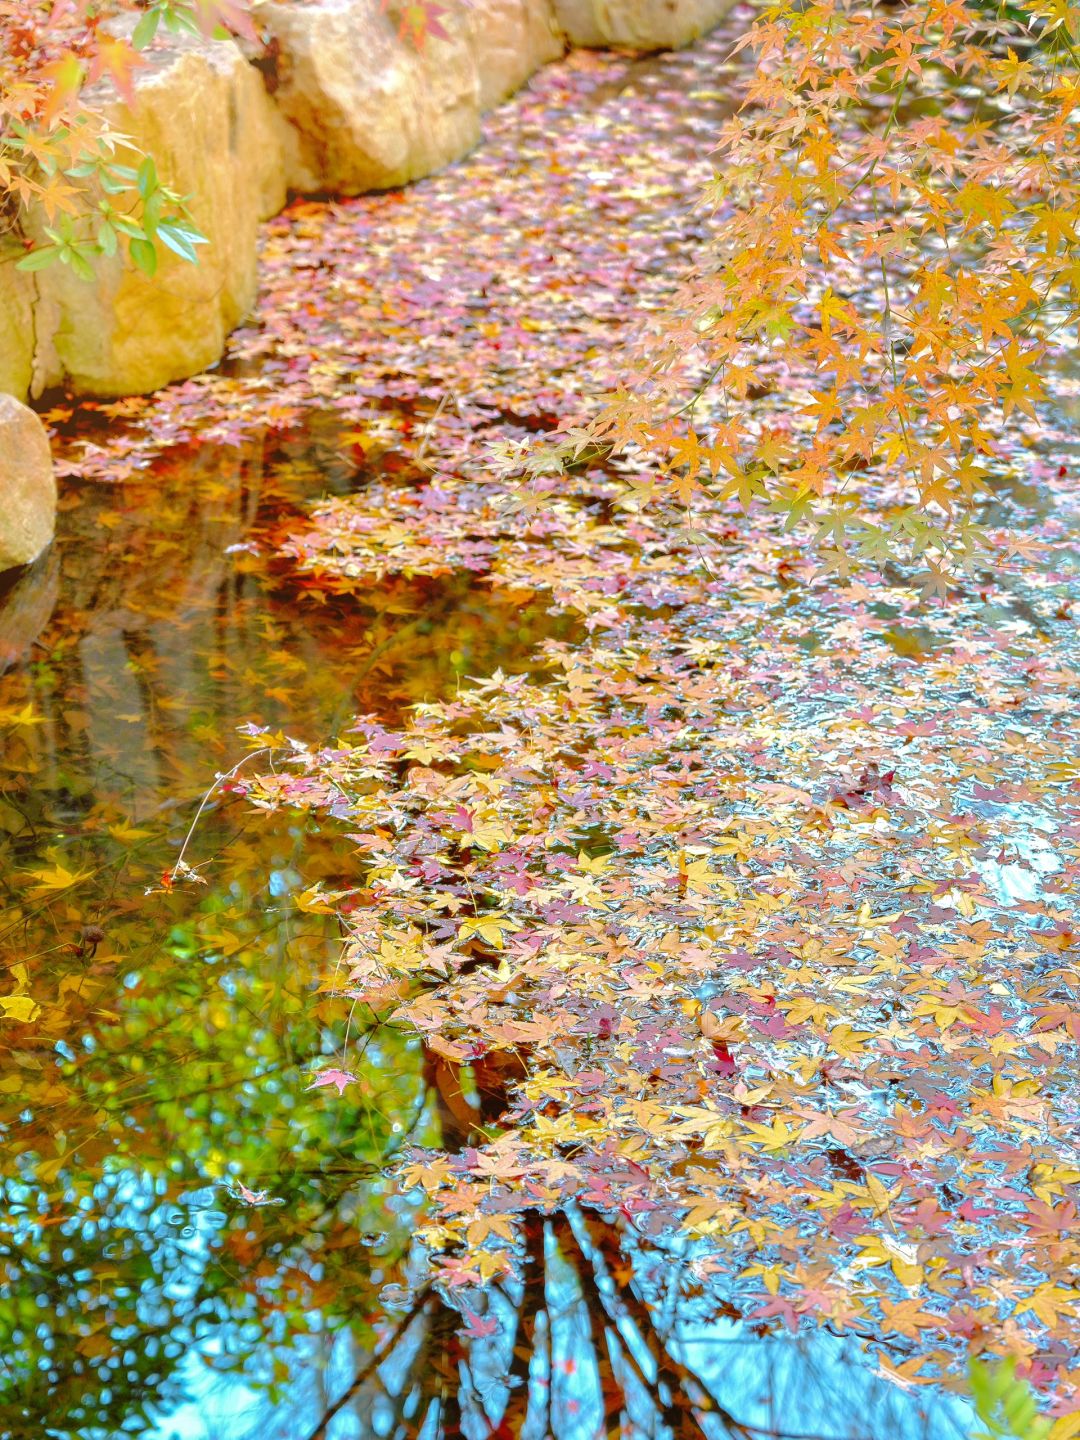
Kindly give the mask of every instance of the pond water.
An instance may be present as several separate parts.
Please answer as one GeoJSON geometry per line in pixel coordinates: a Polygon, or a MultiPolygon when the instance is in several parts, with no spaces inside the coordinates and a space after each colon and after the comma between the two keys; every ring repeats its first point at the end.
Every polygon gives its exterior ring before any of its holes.
{"type": "MultiPolygon", "coordinates": [[[[302,430],[224,451],[176,451],[121,491],[83,484],[66,493],[56,547],[34,570],[10,579],[1,620],[7,672],[0,681],[0,705],[6,724],[0,822],[5,908],[1,945],[11,974],[34,976],[34,1024],[7,1028],[0,1119],[4,1136],[4,1243],[11,1264],[0,1305],[10,1372],[4,1382],[4,1433],[83,1433],[121,1424],[132,1406],[168,1395],[201,1316],[233,1316],[228,1346],[258,1352],[239,1322],[284,1281],[258,1267],[328,1267],[310,1254],[333,1242],[353,1277],[357,1234],[403,1228],[362,1185],[402,1137],[426,1133],[424,1060],[388,1037],[372,1039],[363,1098],[340,1106],[304,1092],[312,1059],[335,1048],[309,992],[338,945],[337,925],[293,910],[289,897],[302,886],[349,876],[348,849],[322,842],[293,823],[253,826],[241,807],[215,802],[202,814],[197,843],[205,885],[166,892],[159,885],[217,768],[236,762],[239,725],[255,720],[318,741],[356,711],[393,719],[405,703],[451,693],[464,673],[528,669],[543,635],[573,635],[575,626],[534,595],[500,595],[466,577],[386,584],[364,604],[316,605],[273,573],[267,539],[305,499],[358,483],[346,443],[316,414],[302,430]],[[238,1200],[238,1177],[254,1192],[273,1181],[275,1207],[249,1210],[238,1200]],[[70,1333],[74,1314],[95,1317],[90,1336],[70,1333]],[[227,1265],[223,1235],[246,1252],[227,1265]]],[[[345,1309],[363,1315],[366,1276],[356,1275],[345,1309]]]]}
{"type": "MultiPolygon", "coordinates": [[[[357,1387],[374,1347],[412,1306],[411,1202],[380,1177],[402,1144],[462,1145],[470,1139],[437,1061],[390,1031],[366,1037],[358,1086],[309,1090],[313,1061],[340,1053],[337,1011],[312,994],[340,947],[337,921],[295,905],[309,885],[350,883],[351,849],[291,817],[255,824],[245,804],[214,796],[186,853],[206,884],[163,888],[203,793],[238,756],[237,727],[253,722],[317,742],[356,711],[394,720],[408,702],[451,694],[461,675],[538,670],[541,639],[578,639],[574,621],[537,594],[502,594],[468,576],[390,582],[331,607],[280,571],[271,540],[309,498],[364,485],[336,419],[314,412],[307,425],[227,451],[182,447],[121,491],[84,483],[66,491],[56,547],[34,570],[7,580],[0,707],[7,728],[0,804],[5,912],[1,942],[9,973],[33,996],[33,1024],[6,1026],[0,1098],[3,1156],[0,1414],[4,1435],[314,1435],[342,1394],[350,1398],[327,1426],[333,1436],[394,1433],[424,1392],[424,1366],[447,1378],[461,1316],[428,1300],[379,1370],[357,1387]]],[[[703,1328],[683,1315],[665,1343],[748,1422],[799,1432],[840,1406],[854,1435],[870,1407],[877,1433],[921,1434],[931,1422],[923,1407],[877,1377],[848,1339],[767,1339],[732,1321],[703,1328]]],[[[472,1378],[497,1414],[506,1380],[522,1392],[522,1342],[533,1348],[556,1434],[594,1435],[613,1354],[637,1343],[601,1306],[610,1273],[581,1216],[537,1239],[528,1324],[513,1355],[493,1337],[472,1378]]],[[[647,1292],[680,1257],[643,1249],[629,1258],[647,1292]]],[[[646,1434],[652,1405],[645,1388],[630,1401],[646,1434]]],[[[511,1314],[526,1298],[509,1292],[501,1300],[511,1314]]]]}
{"type": "MultiPolygon", "coordinates": [[[[357,712],[392,723],[412,704],[450,696],[466,676],[544,673],[543,641],[579,643],[584,630],[544,589],[494,587],[473,572],[393,578],[336,597],[276,557],[275,543],[319,497],[427,483],[415,452],[358,438],[356,412],[327,398],[350,369],[321,334],[325,384],[260,322],[241,338],[218,379],[255,388],[268,376],[290,419],[196,440],[212,385],[174,392],[193,417],[175,445],[132,434],[137,463],[115,484],[85,459],[106,430],[115,445],[124,421],[93,406],[57,409],[57,440],[82,462],[65,482],[57,545],[31,572],[4,580],[0,607],[0,866],[5,908],[0,931],[9,1006],[25,1023],[3,1025],[0,1088],[0,1433],[16,1437],[219,1437],[478,1436],[817,1436],[831,1439],[969,1435],[969,1408],[944,1394],[899,1389],[851,1335],[778,1335],[707,1305],[668,1306],[693,1255],[686,1242],[630,1240],[594,1213],[571,1207],[527,1233],[524,1280],[494,1286],[483,1317],[426,1288],[412,1238],[418,1202],[385,1177],[404,1145],[462,1149],[501,1109],[509,1074],[476,1074],[470,1094],[421,1043],[375,1025],[348,1052],[356,1081],[343,1093],[310,1082],[345,1053],[341,1007],[325,986],[342,948],[338,920],[310,900],[311,887],[345,888],[357,878],[353,847],[295,814],[257,815],[214,777],[233,770],[250,745],[330,739],[357,712]],[[182,855],[200,882],[174,887],[165,878],[182,855]]],[[[598,136],[625,123],[611,104],[633,89],[668,114],[689,85],[714,83],[716,58],[601,62],[587,94],[598,136]]],[[[522,397],[510,339],[502,343],[485,424],[513,436],[541,423],[553,396],[522,397]]],[[[390,432],[433,402],[399,366],[381,372],[373,351],[390,432]]],[[[934,651],[934,631],[894,626],[886,642],[913,662],[934,651]]],[[[672,222],[660,206],[640,273],[656,271],[672,222]]],[[[607,199],[632,260],[636,211],[607,199]]],[[[707,127],[697,111],[674,127],[684,148],[707,127]]],[[[525,135],[539,133],[548,113],[540,103],[521,109],[525,135]]],[[[588,360],[605,317],[592,312],[579,349],[588,360]]],[[[303,231],[316,207],[300,206],[278,229],[303,231]]],[[[426,223],[403,206],[396,245],[426,223]]],[[[441,179],[415,193],[436,197],[457,181],[441,179]]],[[[370,202],[380,219],[401,197],[370,202]]],[[[285,283],[271,265],[270,290],[280,299],[285,283]]]]}

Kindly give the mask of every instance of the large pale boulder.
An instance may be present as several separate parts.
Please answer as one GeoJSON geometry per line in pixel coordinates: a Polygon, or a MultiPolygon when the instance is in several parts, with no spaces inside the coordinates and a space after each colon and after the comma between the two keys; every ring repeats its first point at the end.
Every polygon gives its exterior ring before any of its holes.
{"type": "Polygon", "coordinates": [[[612,46],[644,51],[682,47],[713,28],[732,7],[734,0],[554,0],[557,21],[572,45],[598,48],[612,46]]]}
{"type": "Polygon", "coordinates": [[[56,505],[56,488],[49,442],[43,423],[37,415],[10,395],[0,393],[0,571],[31,563],[50,543],[54,530],[56,505]]]}
{"type": "Polygon", "coordinates": [[[97,282],[87,283],[59,264],[38,272],[37,337],[32,392],[63,382],[78,392],[114,395],[148,391],[206,368],[221,356],[228,333],[252,306],[256,295],[258,223],[284,204],[285,190],[278,125],[261,80],[235,44],[180,37],[163,51],[150,51],[150,65],[139,71],[131,107],[114,95],[103,96],[105,116],[114,128],[132,137],[140,150],[153,155],[162,181],[186,196],[195,224],[209,239],[196,266],[164,252],[155,278],[146,277],[121,256],[99,261],[97,282]]]}
{"type": "Polygon", "coordinates": [[[286,178],[290,187],[304,193],[327,191],[349,194],[397,186],[431,173],[465,154],[479,140],[480,88],[469,22],[463,11],[441,17],[450,38],[429,37],[422,48],[400,38],[393,13],[382,13],[378,0],[315,0],[302,6],[271,0],[259,7],[259,28],[269,33],[276,64],[272,81],[273,99],[285,121],[286,178]]]}
{"type": "Polygon", "coordinates": [[[274,60],[267,82],[282,121],[288,185],[301,193],[331,192],[349,194],[399,186],[435,172],[466,153],[479,141],[481,113],[519,88],[539,67],[563,54],[565,43],[550,0],[473,0],[438,17],[445,36],[429,34],[422,45],[401,36],[394,5],[384,12],[378,0],[313,0],[301,6],[285,0],[266,0],[257,14],[274,60]]]}
{"type": "Polygon", "coordinates": [[[472,0],[467,15],[470,27],[470,42],[478,72],[480,109],[486,110],[515,92],[543,65],[561,57],[565,49],[565,41],[556,20],[552,0],[472,0]]]}

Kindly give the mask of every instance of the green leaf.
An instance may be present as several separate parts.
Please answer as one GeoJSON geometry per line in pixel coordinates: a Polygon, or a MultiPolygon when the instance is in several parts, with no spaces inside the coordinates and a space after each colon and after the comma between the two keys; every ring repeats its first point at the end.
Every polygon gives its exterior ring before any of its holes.
{"type": "Polygon", "coordinates": [[[979,1419],[986,1427],[984,1435],[996,1440],[1045,1440],[1051,1424],[1039,1415],[1035,1397],[1028,1382],[1015,1376],[1016,1361],[1010,1357],[992,1366],[985,1361],[972,1359],[969,1363],[969,1385],[979,1419]]]}
{"type": "Polygon", "coordinates": [[[157,269],[157,250],[151,241],[144,239],[131,239],[129,247],[132,259],[140,270],[149,277],[153,277],[157,269]]]}
{"type": "Polygon", "coordinates": [[[112,221],[118,230],[133,240],[144,240],[148,239],[145,231],[141,225],[126,216],[116,215],[112,221]]]}
{"type": "Polygon", "coordinates": [[[157,9],[151,9],[145,12],[135,27],[132,37],[132,44],[137,51],[141,51],[151,44],[156,34],[161,16],[161,12],[157,9]]]}
{"type": "Polygon", "coordinates": [[[156,233],[157,227],[161,217],[164,204],[164,197],[158,189],[146,201],[143,208],[142,219],[143,227],[148,236],[152,236],[156,233]]]}
{"type": "Polygon", "coordinates": [[[94,272],[84,252],[84,247],[75,245],[71,243],[65,243],[59,247],[58,258],[62,264],[69,267],[80,279],[89,280],[94,279],[94,272]]]}
{"type": "Polygon", "coordinates": [[[198,255],[195,249],[196,244],[207,243],[204,237],[182,225],[163,221],[157,228],[157,237],[174,253],[191,263],[198,263],[198,255]]]}
{"type": "Polygon", "coordinates": [[[144,201],[148,201],[153,194],[158,188],[158,181],[155,164],[152,157],[147,156],[139,167],[137,178],[137,188],[144,201]]]}
{"type": "Polygon", "coordinates": [[[52,244],[32,251],[21,258],[16,264],[15,268],[20,271],[31,272],[41,270],[54,263],[60,255],[59,245],[52,244]]]}
{"type": "Polygon", "coordinates": [[[210,243],[208,237],[198,229],[189,219],[176,214],[172,214],[165,218],[171,228],[181,233],[188,241],[194,245],[210,243]]]}
{"type": "Polygon", "coordinates": [[[190,5],[182,9],[178,9],[172,4],[166,3],[163,8],[163,17],[167,29],[174,34],[184,32],[195,34],[199,34],[199,29],[197,21],[191,12],[190,5]]]}
{"type": "Polygon", "coordinates": [[[116,253],[118,246],[117,229],[106,219],[99,225],[97,233],[97,243],[102,255],[111,256],[116,253]]]}
{"type": "Polygon", "coordinates": [[[93,282],[96,278],[96,273],[93,266],[87,258],[83,249],[71,248],[68,252],[69,263],[74,273],[85,282],[93,282]]]}

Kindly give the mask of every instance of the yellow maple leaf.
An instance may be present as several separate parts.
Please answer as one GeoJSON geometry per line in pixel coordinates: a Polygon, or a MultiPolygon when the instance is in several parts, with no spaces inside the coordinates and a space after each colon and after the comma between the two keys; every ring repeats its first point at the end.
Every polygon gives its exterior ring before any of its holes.
{"type": "Polygon", "coordinates": [[[25,1023],[34,1020],[39,1012],[39,1007],[32,997],[25,995],[0,996],[0,1009],[3,1013],[3,1018],[10,1019],[25,1023]]]}
{"type": "Polygon", "coordinates": [[[505,943],[505,932],[512,932],[520,928],[517,922],[502,912],[491,912],[480,916],[470,917],[463,921],[459,930],[459,938],[466,939],[477,937],[494,948],[501,949],[505,943]]]}
{"type": "Polygon", "coordinates": [[[1080,1292],[1070,1289],[1068,1290],[1049,1282],[1038,1287],[1030,1298],[1017,1306],[1017,1313],[1034,1313],[1040,1321],[1050,1329],[1055,1329],[1061,1316],[1072,1317],[1076,1315],[1075,1305],[1080,1296],[1080,1292]]]}
{"type": "Polygon", "coordinates": [[[297,908],[306,913],[334,914],[337,910],[337,903],[349,892],[343,891],[323,891],[320,884],[316,883],[294,898],[297,908]]]}
{"type": "Polygon", "coordinates": [[[783,1150],[798,1140],[805,1125],[791,1126],[783,1118],[778,1116],[768,1125],[751,1122],[747,1127],[748,1133],[748,1143],[759,1145],[766,1151],[773,1152],[783,1150]]]}
{"type": "Polygon", "coordinates": [[[90,876],[93,872],[88,870],[72,871],[62,864],[54,861],[51,866],[27,872],[28,877],[38,882],[30,888],[30,895],[38,896],[65,890],[79,883],[90,876]]]}

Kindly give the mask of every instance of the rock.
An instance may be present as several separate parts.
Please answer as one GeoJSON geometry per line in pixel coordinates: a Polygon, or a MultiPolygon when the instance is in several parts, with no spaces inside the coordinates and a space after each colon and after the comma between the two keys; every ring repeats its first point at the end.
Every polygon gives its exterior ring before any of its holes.
{"type": "Polygon", "coordinates": [[[33,371],[35,340],[33,309],[35,294],[34,276],[15,270],[15,261],[24,253],[21,246],[0,246],[0,392],[23,398],[29,393],[33,371]]]}
{"type": "Polygon", "coordinates": [[[35,395],[51,385],[67,382],[75,391],[110,396],[149,391],[204,369],[221,357],[227,335],[251,307],[256,296],[257,224],[284,205],[285,191],[278,125],[260,78],[234,44],[179,37],[164,50],[150,52],[151,64],[137,75],[134,102],[130,108],[114,95],[104,97],[107,121],[154,157],[163,182],[187,196],[195,224],[210,240],[194,266],[165,251],[156,276],[149,279],[121,257],[99,260],[97,283],[83,282],[60,264],[38,272],[37,345],[32,390],[35,395]]]}
{"type": "Polygon", "coordinates": [[[54,530],[56,503],[56,488],[49,442],[43,423],[35,413],[9,395],[0,395],[0,572],[33,562],[50,543],[54,530]]]}
{"type": "Polygon", "coordinates": [[[612,46],[644,51],[682,47],[714,27],[732,7],[734,0],[554,0],[557,21],[572,45],[598,48],[612,46]]]}
{"type": "Polygon", "coordinates": [[[378,0],[315,0],[303,6],[271,0],[259,9],[259,26],[269,34],[276,59],[271,85],[274,102],[288,124],[285,143],[286,177],[289,187],[308,194],[326,191],[349,194],[397,186],[431,173],[468,152],[479,141],[480,87],[469,22],[463,12],[441,17],[451,38],[428,37],[422,49],[399,37],[394,13],[382,14],[378,0]]]}
{"type": "Polygon", "coordinates": [[[551,0],[472,0],[468,13],[471,31],[471,43],[478,72],[480,109],[485,111],[515,92],[543,65],[561,57],[565,49],[564,37],[556,22],[551,0]]]}
{"type": "Polygon", "coordinates": [[[439,18],[449,38],[429,35],[421,47],[400,36],[394,10],[384,14],[377,0],[315,0],[303,6],[272,0],[259,7],[259,26],[269,35],[274,64],[267,83],[283,121],[287,183],[297,192],[354,194],[399,186],[433,173],[467,153],[479,141],[481,112],[513,92],[543,64],[561,55],[565,47],[549,0],[478,0],[439,18]]]}

